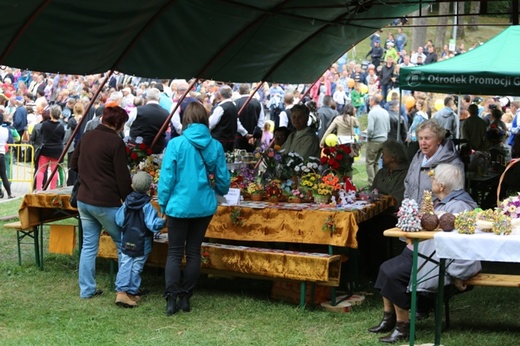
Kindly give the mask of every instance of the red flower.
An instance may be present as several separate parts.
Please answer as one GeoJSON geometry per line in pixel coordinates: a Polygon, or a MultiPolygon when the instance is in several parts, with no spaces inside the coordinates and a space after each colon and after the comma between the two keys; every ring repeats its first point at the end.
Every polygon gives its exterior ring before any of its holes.
{"type": "Polygon", "coordinates": [[[329,158],[328,161],[329,166],[333,167],[333,166],[336,162],[333,158],[329,158]]]}
{"type": "Polygon", "coordinates": [[[343,154],[339,153],[336,155],[336,159],[339,161],[343,159],[343,154]]]}
{"type": "Polygon", "coordinates": [[[139,158],[137,153],[133,152],[132,153],[130,156],[131,159],[133,160],[137,160],[139,158]]]}
{"type": "Polygon", "coordinates": [[[338,162],[334,162],[334,165],[333,163],[332,168],[336,170],[339,169],[340,165],[338,162]]]}
{"type": "Polygon", "coordinates": [[[351,147],[349,146],[345,146],[344,150],[346,154],[350,154],[351,152],[351,147]]]}
{"type": "Polygon", "coordinates": [[[329,155],[330,153],[330,149],[331,148],[327,147],[323,149],[323,153],[326,155],[329,155]]]}
{"type": "Polygon", "coordinates": [[[328,159],[326,156],[324,156],[320,158],[320,164],[323,165],[327,163],[328,159]]]}
{"type": "Polygon", "coordinates": [[[336,151],[336,147],[330,147],[329,149],[331,154],[334,154],[336,151]]]}
{"type": "Polygon", "coordinates": [[[151,155],[152,154],[152,150],[153,149],[149,148],[146,150],[147,154],[147,155],[151,155]]]}
{"type": "Polygon", "coordinates": [[[146,144],[142,143],[139,145],[139,149],[142,150],[146,150],[147,148],[146,144]]]}
{"type": "Polygon", "coordinates": [[[126,148],[125,146],[127,154],[130,153],[131,150],[130,147],[127,146],[126,148]]]}

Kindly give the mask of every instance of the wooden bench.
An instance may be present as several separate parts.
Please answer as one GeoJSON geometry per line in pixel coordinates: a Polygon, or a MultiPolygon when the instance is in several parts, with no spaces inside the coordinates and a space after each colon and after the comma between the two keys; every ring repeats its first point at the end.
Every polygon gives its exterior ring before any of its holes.
{"type": "Polygon", "coordinates": [[[454,286],[450,288],[446,286],[444,298],[445,310],[445,321],[446,329],[448,329],[450,324],[449,303],[450,299],[458,294],[466,292],[474,286],[493,287],[499,287],[520,288],[520,275],[499,274],[487,273],[480,273],[464,281],[464,283],[469,289],[465,291],[458,291],[454,286]]]}
{"type": "Polygon", "coordinates": [[[520,275],[497,274],[487,273],[480,273],[465,281],[464,283],[469,286],[480,286],[503,287],[520,287],[520,275]]]}
{"type": "Polygon", "coordinates": [[[34,246],[35,260],[35,264],[43,271],[43,242],[38,227],[32,227],[24,229],[21,225],[20,220],[15,222],[7,223],[3,225],[4,229],[11,229],[16,231],[17,246],[18,254],[18,262],[21,267],[22,263],[21,245],[30,244],[34,246]],[[33,240],[30,242],[24,241],[25,238],[33,240]]]}
{"type": "MultiPolygon", "coordinates": [[[[341,267],[341,255],[330,255],[326,253],[294,251],[263,247],[204,242],[201,248],[201,271],[210,274],[236,276],[250,278],[291,281],[300,283],[300,306],[304,307],[306,303],[306,290],[308,282],[315,291],[315,285],[334,287],[339,286],[341,267]]],[[[102,236],[100,240],[100,249],[98,257],[111,259],[110,280],[113,288],[114,276],[114,264],[117,259],[117,255],[115,245],[109,236],[102,236]]],[[[165,234],[163,234],[163,240],[154,241],[153,250],[147,261],[147,265],[162,267],[166,265],[167,244],[164,240],[165,234]]],[[[332,298],[334,303],[335,299],[334,292],[332,298]]]]}

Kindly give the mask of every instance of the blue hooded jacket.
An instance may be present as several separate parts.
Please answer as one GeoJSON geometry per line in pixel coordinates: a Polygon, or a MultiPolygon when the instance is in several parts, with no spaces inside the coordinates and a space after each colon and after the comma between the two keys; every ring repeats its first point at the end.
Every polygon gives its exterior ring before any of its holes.
{"type": "Polygon", "coordinates": [[[221,143],[211,137],[209,128],[203,124],[193,123],[186,128],[180,136],[169,141],[164,154],[158,187],[158,199],[161,211],[172,217],[181,218],[193,218],[213,215],[217,209],[217,200],[215,194],[224,195],[228,193],[230,182],[230,175],[226,165],[225,154],[221,143]],[[215,185],[213,190],[209,183],[208,177],[209,173],[214,173],[215,185]]]}

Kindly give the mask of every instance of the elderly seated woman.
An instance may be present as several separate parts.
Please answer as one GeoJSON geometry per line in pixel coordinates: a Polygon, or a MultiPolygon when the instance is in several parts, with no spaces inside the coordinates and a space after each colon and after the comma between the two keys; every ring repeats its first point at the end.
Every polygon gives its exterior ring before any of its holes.
{"type": "MultiPolygon", "coordinates": [[[[390,332],[390,334],[380,338],[380,342],[391,343],[409,339],[409,311],[411,304],[410,282],[413,251],[411,245],[407,245],[400,255],[385,262],[381,265],[375,285],[383,297],[384,311],[383,319],[378,325],[368,329],[373,333],[383,333],[390,332]]],[[[444,212],[457,213],[475,208],[476,204],[464,190],[464,174],[458,165],[448,164],[440,164],[436,167],[432,183],[432,192],[439,199],[439,203],[434,207],[436,212],[444,212]]],[[[470,278],[481,270],[480,262],[474,261],[451,260],[446,262],[446,272],[445,285],[453,284],[461,291],[466,289],[462,281],[470,278]]],[[[417,291],[433,293],[437,291],[437,278],[431,275],[429,279],[422,281],[417,287],[417,291]]],[[[439,273],[434,263],[419,256],[418,267],[424,273],[439,273]]],[[[419,253],[428,257],[435,251],[434,239],[419,242],[419,253]]],[[[438,257],[433,254],[433,260],[439,261],[438,257]]]]}
{"type": "Polygon", "coordinates": [[[384,237],[383,233],[386,229],[394,227],[397,223],[397,219],[395,215],[403,199],[404,189],[404,181],[408,171],[409,164],[407,150],[403,144],[393,140],[386,140],[382,146],[382,154],[383,168],[376,173],[371,189],[377,189],[379,193],[392,196],[395,201],[394,206],[389,208],[383,213],[360,224],[359,229],[357,233],[358,247],[360,255],[360,264],[372,280],[376,278],[379,267],[384,261],[390,258],[391,254],[387,253],[388,245],[392,238],[384,237]]]}

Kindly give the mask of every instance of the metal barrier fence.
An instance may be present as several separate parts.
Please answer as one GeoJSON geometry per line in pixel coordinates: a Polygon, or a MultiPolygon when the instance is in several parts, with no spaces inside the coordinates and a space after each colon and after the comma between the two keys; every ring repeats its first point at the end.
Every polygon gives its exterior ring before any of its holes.
{"type": "Polygon", "coordinates": [[[5,161],[7,176],[11,183],[11,187],[13,187],[13,183],[27,183],[28,190],[32,193],[35,167],[33,160],[35,151],[33,145],[23,143],[25,144],[9,144],[9,149],[5,155],[5,161]]]}
{"type": "MultiPolygon", "coordinates": [[[[6,169],[8,178],[11,183],[11,190],[14,188],[23,192],[32,192],[35,188],[36,175],[40,172],[45,172],[43,180],[45,185],[45,181],[51,172],[51,163],[37,168],[37,165],[34,160],[35,150],[31,144],[23,143],[21,144],[9,144],[9,149],[5,156],[6,169]],[[28,184],[25,186],[20,186],[19,184],[28,184]],[[16,183],[18,186],[16,186],[12,183],[16,183]]],[[[66,186],[67,171],[62,164],[58,164],[58,170],[56,174],[57,178],[57,187],[66,186]]]]}

